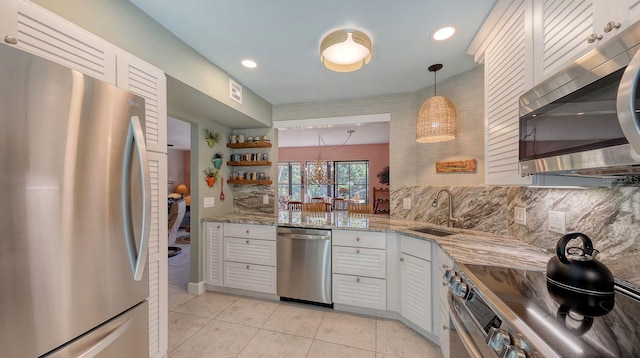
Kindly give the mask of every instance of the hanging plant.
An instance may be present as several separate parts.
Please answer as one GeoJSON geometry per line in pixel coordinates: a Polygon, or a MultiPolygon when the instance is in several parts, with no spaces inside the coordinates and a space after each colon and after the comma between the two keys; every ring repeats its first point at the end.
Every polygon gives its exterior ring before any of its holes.
{"type": "Polygon", "coordinates": [[[213,146],[221,141],[221,134],[217,131],[212,131],[207,128],[203,128],[203,134],[205,139],[210,147],[214,147],[213,146]]]}
{"type": "Polygon", "coordinates": [[[381,184],[385,184],[388,185],[389,183],[389,166],[385,166],[377,175],[378,179],[379,177],[379,181],[381,184]]]}
{"type": "Polygon", "coordinates": [[[215,153],[211,161],[216,169],[220,169],[222,164],[223,153],[222,152],[219,152],[215,153]]]}
{"type": "Polygon", "coordinates": [[[211,167],[207,167],[207,168],[203,170],[203,172],[206,176],[205,181],[207,182],[208,186],[212,187],[215,183],[216,179],[219,174],[219,170],[215,169],[211,167]]]}

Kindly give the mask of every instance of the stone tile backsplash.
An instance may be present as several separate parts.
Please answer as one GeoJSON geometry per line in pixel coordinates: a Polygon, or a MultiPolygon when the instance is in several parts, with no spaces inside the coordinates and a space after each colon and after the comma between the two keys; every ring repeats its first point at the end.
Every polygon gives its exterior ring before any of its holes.
{"type": "Polygon", "coordinates": [[[579,231],[589,236],[594,243],[594,247],[601,252],[598,258],[609,267],[615,276],[640,285],[640,186],[623,186],[611,188],[568,189],[517,187],[457,187],[403,186],[391,188],[392,218],[413,220],[438,225],[445,225],[448,214],[448,200],[445,192],[440,195],[438,208],[432,207],[432,202],[438,189],[449,189],[453,195],[453,215],[461,221],[454,224],[455,227],[481,231],[512,237],[545,250],[553,255],[557,240],[563,235],[548,230],[547,219],[549,210],[564,212],[566,216],[566,232],[579,231]],[[526,208],[527,226],[515,224],[513,212],[516,206],[526,208]],[[411,198],[412,209],[403,209],[403,198],[411,198]]]}

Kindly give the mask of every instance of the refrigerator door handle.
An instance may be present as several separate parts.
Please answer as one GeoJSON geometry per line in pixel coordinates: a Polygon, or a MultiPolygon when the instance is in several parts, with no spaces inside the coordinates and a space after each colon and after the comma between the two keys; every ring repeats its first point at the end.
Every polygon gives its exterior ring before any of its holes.
{"type": "Polygon", "coordinates": [[[151,199],[150,176],[146,147],[142,127],[138,116],[132,116],[126,141],[123,169],[122,185],[123,201],[123,220],[125,224],[125,239],[133,272],[133,276],[136,281],[142,280],[143,275],[146,264],[150,232],[151,210],[151,199]],[[140,166],[142,190],[142,218],[140,236],[140,242],[137,251],[136,249],[135,236],[133,227],[130,201],[131,203],[131,163],[134,150],[136,151],[138,160],[140,166]]]}

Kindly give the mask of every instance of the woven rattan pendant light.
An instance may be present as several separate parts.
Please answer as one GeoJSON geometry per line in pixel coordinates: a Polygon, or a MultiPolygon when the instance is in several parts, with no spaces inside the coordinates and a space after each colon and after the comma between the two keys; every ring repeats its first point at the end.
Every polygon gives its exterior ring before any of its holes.
{"type": "Polygon", "coordinates": [[[451,101],[445,97],[436,95],[436,72],[442,68],[443,64],[435,64],[428,67],[429,71],[434,73],[434,96],[426,99],[422,105],[416,119],[416,141],[422,143],[429,143],[446,141],[454,139],[456,135],[456,112],[455,107],[451,101]]]}

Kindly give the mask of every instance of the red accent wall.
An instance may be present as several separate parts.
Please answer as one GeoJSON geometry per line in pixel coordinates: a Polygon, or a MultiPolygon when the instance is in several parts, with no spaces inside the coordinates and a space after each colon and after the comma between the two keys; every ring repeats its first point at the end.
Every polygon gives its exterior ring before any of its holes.
{"type": "MultiPolygon", "coordinates": [[[[389,165],[389,146],[387,142],[384,144],[346,145],[341,147],[327,146],[322,148],[322,159],[330,161],[361,160],[369,160],[369,181],[370,189],[369,196],[371,201],[373,198],[373,187],[388,187],[385,185],[380,184],[377,175],[384,167],[389,165]]],[[[318,155],[318,147],[286,147],[278,149],[278,162],[301,162],[312,161],[316,159],[318,155]]]]}

